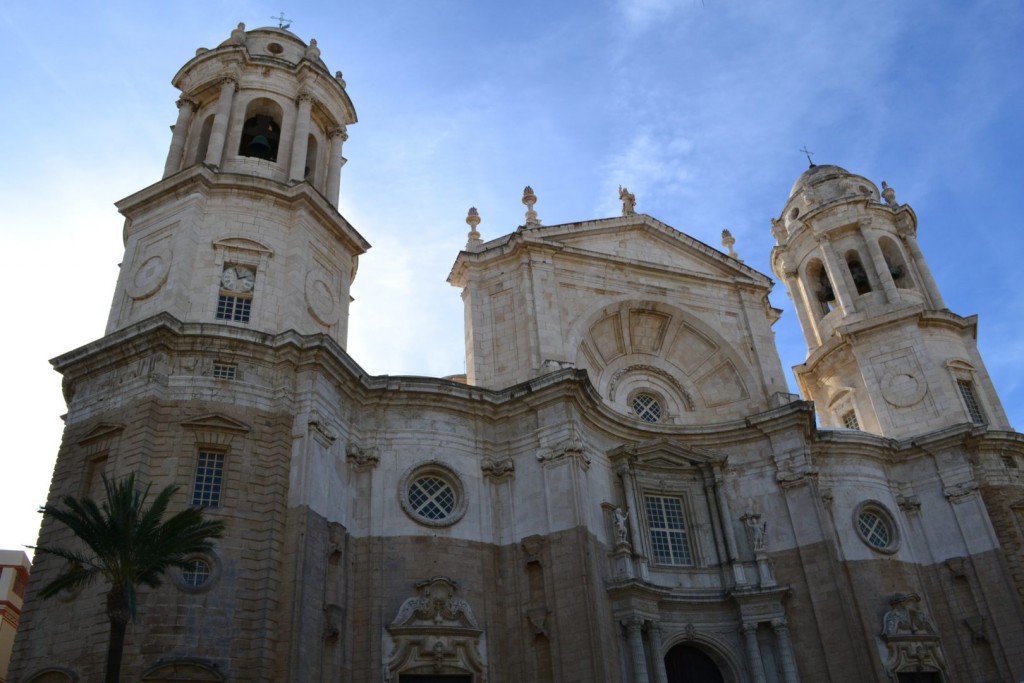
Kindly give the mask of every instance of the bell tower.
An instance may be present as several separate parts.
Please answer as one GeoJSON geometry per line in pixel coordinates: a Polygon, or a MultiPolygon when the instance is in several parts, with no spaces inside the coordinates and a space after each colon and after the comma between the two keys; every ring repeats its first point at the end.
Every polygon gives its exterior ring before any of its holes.
{"type": "Polygon", "coordinates": [[[124,217],[125,253],[107,324],[108,334],[160,313],[169,313],[180,321],[225,324],[272,334],[293,330],[303,334],[326,333],[342,346],[346,344],[350,285],[355,275],[358,257],[370,246],[337,210],[343,143],[357,116],[340,73],[330,74],[313,39],[308,45],[286,29],[264,28],[248,31],[240,23],[227,41],[212,49],[200,48],[171,81],[182,92],[162,180],[116,203],[124,217]]]}
{"type": "Polygon", "coordinates": [[[808,348],[807,360],[794,369],[803,396],[815,402],[820,423],[825,427],[859,429],[889,437],[903,438],[962,423],[986,424],[998,429],[1011,428],[976,346],[977,316],[962,317],[948,310],[916,239],[917,218],[910,206],[898,203],[893,189],[883,182],[881,193],[871,181],[833,165],[812,166],[795,183],[780,217],[771,221],[777,245],[772,252],[772,270],[784,282],[798,314],[808,348]]]}

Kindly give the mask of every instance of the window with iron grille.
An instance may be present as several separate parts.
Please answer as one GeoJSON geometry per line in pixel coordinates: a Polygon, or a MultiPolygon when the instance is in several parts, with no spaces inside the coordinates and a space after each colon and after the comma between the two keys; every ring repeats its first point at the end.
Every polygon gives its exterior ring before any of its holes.
{"type": "Polygon", "coordinates": [[[682,499],[678,498],[648,495],[645,499],[646,514],[653,558],[656,563],[675,565],[692,565],[693,561],[683,511],[682,499]]]}
{"type": "Polygon", "coordinates": [[[192,501],[192,506],[205,507],[218,507],[221,499],[223,477],[224,453],[204,450],[200,450],[198,454],[192,501]]]}
{"type": "Polygon", "coordinates": [[[399,498],[403,511],[412,519],[419,524],[436,527],[450,526],[458,522],[464,515],[468,507],[468,502],[464,487],[458,474],[448,466],[437,461],[431,461],[407,470],[400,483],[399,498]]]}
{"type": "Polygon", "coordinates": [[[957,384],[962,397],[971,419],[975,424],[984,424],[986,421],[975,393],[972,382],[967,380],[957,380],[957,384]]]}
{"type": "Polygon", "coordinates": [[[216,315],[216,319],[248,323],[250,318],[252,300],[251,297],[241,297],[236,295],[224,294],[219,295],[216,315]]]}
{"type": "Polygon", "coordinates": [[[893,553],[899,548],[899,538],[896,526],[890,513],[880,503],[869,501],[859,505],[854,515],[854,524],[859,537],[866,544],[873,549],[885,553],[893,553]]]}
{"type": "Polygon", "coordinates": [[[848,429],[858,430],[860,429],[858,420],[855,411],[851,410],[843,414],[842,418],[844,426],[848,429]]]}
{"type": "Polygon", "coordinates": [[[642,421],[650,423],[658,422],[662,416],[662,406],[655,396],[648,393],[640,393],[632,398],[631,403],[632,410],[642,421]]]}
{"type": "Polygon", "coordinates": [[[215,363],[213,367],[213,378],[220,379],[234,380],[236,377],[237,366],[230,364],[215,363]]]}
{"type": "Polygon", "coordinates": [[[187,586],[193,588],[197,588],[208,582],[212,573],[212,568],[209,562],[201,558],[193,558],[188,561],[188,566],[182,569],[182,582],[187,586]]]}
{"type": "Polygon", "coordinates": [[[434,521],[440,521],[449,517],[455,509],[456,499],[455,492],[450,484],[439,476],[428,475],[416,478],[411,484],[408,493],[410,506],[414,513],[426,519],[434,521]]]}

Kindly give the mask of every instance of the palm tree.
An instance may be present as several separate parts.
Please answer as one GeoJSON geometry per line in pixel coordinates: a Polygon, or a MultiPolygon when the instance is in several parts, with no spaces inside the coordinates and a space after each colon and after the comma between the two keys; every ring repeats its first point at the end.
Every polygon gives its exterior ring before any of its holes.
{"type": "Polygon", "coordinates": [[[191,556],[212,550],[212,540],[222,537],[224,522],[204,520],[202,508],[190,508],[163,519],[169,503],[178,487],[170,486],[163,489],[150,506],[146,505],[150,485],[140,492],[136,490],[134,473],[114,483],[103,477],[106,499],[99,505],[89,497],[63,496],[60,506],[47,504],[39,510],[67,526],[89,550],[81,551],[60,547],[40,546],[38,552],[63,558],[67,563],[59,576],[43,587],[40,595],[46,599],[89,583],[101,575],[111,584],[106,596],[106,611],[110,626],[105,683],[118,683],[127,623],[135,618],[136,587],[141,584],[151,587],[159,586],[163,573],[172,568],[188,568],[191,556]]]}

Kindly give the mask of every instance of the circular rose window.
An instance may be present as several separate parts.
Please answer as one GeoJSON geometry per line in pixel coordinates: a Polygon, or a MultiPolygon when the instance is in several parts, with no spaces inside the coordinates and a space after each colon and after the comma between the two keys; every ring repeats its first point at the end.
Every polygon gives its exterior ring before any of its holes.
{"type": "Polygon", "coordinates": [[[899,539],[896,527],[891,516],[886,509],[876,502],[867,502],[860,505],[855,513],[855,525],[858,535],[865,544],[877,551],[887,553],[893,553],[898,549],[899,539]]]}
{"type": "Polygon", "coordinates": [[[419,523],[431,526],[447,526],[455,523],[464,515],[466,508],[466,501],[461,481],[456,473],[440,463],[431,463],[413,469],[403,477],[400,494],[401,504],[406,514],[419,523]]]}

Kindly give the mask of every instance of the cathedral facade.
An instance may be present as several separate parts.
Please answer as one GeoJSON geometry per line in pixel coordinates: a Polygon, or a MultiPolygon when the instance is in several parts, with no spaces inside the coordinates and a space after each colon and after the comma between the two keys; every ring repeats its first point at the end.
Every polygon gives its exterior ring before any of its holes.
{"type": "MultiPolygon", "coordinates": [[[[357,116],[340,73],[331,74],[316,48],[283,29],[238,27],[222,45],[199,51],[172,79],[182,93],[163,179],[116,204],[125,217],[125,253],[104,338],[56,358],[69,411],[49,498],[99,494],[102,475],[178,485],[177,507],[200,506],[228,526],[217,547],[139,598],[139,621],[128,630],[123,671],[126,680],[447,683],[599,681],[619,683],[861,681],[920,683],[1024,680],[1024,438],[1012,431],[976,346],[976,319],[948,311],[916,240],[917,216],[891,189],[835,166],[813,166],[798,178],[773,225],[772,270],[793,299],[809,352],[796,374],[803,398],[789,394],[771,328],[781,313],[768,302],[773,280],[735,258],[636,211],[625,189],[622,216],[547,227],[537,219],[528,187],[526,222],[506,236],[484,242],[471,209],[468,240],[447,278],[465,300],[467,376],[448,379],[367,375],[346,352],[349,292],[367,242],[337,210],[343,144],[357,116]]],[[[100,680],[107,634],[101,585],[43,602],[37,592],[62,568],[54,558],[37,557],[22,617],[10,680],[39,683],[100,680]]],[[[44,519],[39,544],[74,544],[66,528],[44,519]]]]}

